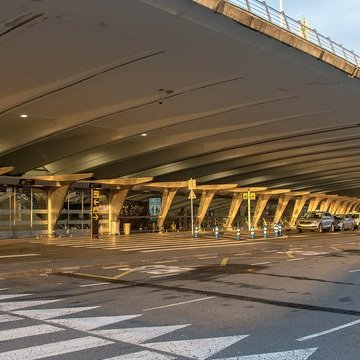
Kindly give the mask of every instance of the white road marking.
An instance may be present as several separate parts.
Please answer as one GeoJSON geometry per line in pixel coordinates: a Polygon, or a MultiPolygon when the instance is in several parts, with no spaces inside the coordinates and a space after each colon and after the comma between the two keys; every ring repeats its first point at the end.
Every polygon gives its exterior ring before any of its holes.
{"type": "Polygon", "coordinates": [[[158,264],[173,263],[178,261],[176,260],[164,260],[162,261],[157,261],[154,263],[158,264]]]}
{"type": "Polygon", "coordinates": [[[252,355],[234,357],[217,359],[218,360],[305,360],[309,358],[317,349],[318,348],[312,348],[308,349],[292,350],[291,351],[271,353],[252,355]]]}
{"type": "Polygon", "coordinates": [[[293,261],[297,261],[304,260],[304,258],[292,258],[294,259],[291,259],[285,260],[289,262],[293,261]]]}
{"type": "Polygon", "coordinates": [[[262,265],[271,264],[271,262],[261,262],[259,263],[255,263],[251,264],[251,266],[262,265]]]}
{"type": "Polygon", "coordinates": [[[16,254],[12,255],[6,255],[0,256],[0,258],[4,259],[6,258],[10,258],[25,257],[40,256],[40,254],[16,254]]]}
{"type": "Polygon", "coordinates": [[[56,302],[61,300],[63,299],[58,299],[54,300],[50,300],[28,301],[10,302],[6,302],[0,303],[0,310],[5,311],[11,311],[15,310],[29,307],[33,307],[47,304],[56,302]]]}
{"type": "Polygon", "coordinates": [[[218,257],[216,256],[197,256],[197,258],[201,260],[206,259],[213,259],[218,257]]]}
{"type": "Polygon", "coordinates": [[[135,318],[141,316],[141,313],[136,315],[114,316],[95,317],[81,318],[55,319],[49,320],[49,322],[67,327],[74,329],[83,331],[87,331],[108,325],[135,318]]]}
{"type": "Polygon", "coordinates": [[[27,296],[34,295],[30,293],[28,294],[14,294],[0,295],[0,301],[9,299],[22,297],[27,296]]]}
{"type": "MultiPolygon", "coordinates": [[[[1,288],[0,291],[10,290],[8,288],[1,288]]],[[[0,280],[4,280],[2,279],[0,279],[0,280]]]]}
{"type": "Polygon", "coordinates": [[[195,339],[187,340],[172,341],[141,344],[144,346],[149,348],[174,354],[194,359],[203,360],[223,350],[233,344],[247,337],[249,335],[240,335],[236,336],[232,336],[212,338],[195,339]]]}
{"type": "Polygon", "coordinates": [[[101,307],[99,306],[94,306],[90,307],[85,307],[63,308],[50,309],[30,310],[22,310],[14,311],[13,314],[28,317],[34,319],[40,320],[44,320],[72,314],[88,310],[92,310],[93,309],[101,307]]]}
{"type": "Polygon", "coordinates": [[[99,336],[133,344],[141,344],[146,341],[153,339],[162,335],[167,334],[186,327],[191,324],[184,324],[186,325],[168,326],[145,327],[135,328],[128,328],[118,329],[102,330],[92,331],[91,333],[99,336]]]}
{"type": "Polygon", "coordinates": [[[353,273],[358,272],[360,271],[360,269],[355,269],[357,270],[353,270],[349,271],[349,273],[353,273]]]}
{"type": "Polygon", "coordinates": [[[198,299],[191,300],[177,303],[170,304],[162,306],[154,307],[145,309],[142,311],[147,311],[159,309],[181,305],[195,302],[207,300],[215,298],[215,296],[211,296],[213,297],[206,297],[198,299]]]}
{"type": "Polygon", "coordinates": [[[0,323],[11,322],[11,321],[22,320],[21,318],[14,316],[5,314],[1,314],[0,317],[0,323]]]}
{"type": "Polygon", "coordinates": [[[33,360],[70,353],[77,351],[85,350],[89,349],[113,344],[113,342],[90,336],[80,338],[72,339],[29,347],[21,349],[4,352],[0,354],[0,360],[33,360]]]}
{"type": "Polygon", "coordinates": [[[80,285],[80,287],[86,287],[99,286],[111,284],[108,282],[103,282],[101,283],[95,283],[83,285],[80,285]]]}
{"type": "Polygon", "coordinates": [[[177,272],[177,273],[166,274],[162,275],[151,276],[150,278],[157,278],[168,277],[177,275],[181,272],[177,272]]]}
{"type": "Polygon", "coordinates": [[[127,354],[105,359],[103,360],[175,360],[175,358],[170,356],[168,356],[158,353],[151,352],[149,351],[141,351],[139,352],[127,354]]]}
{"type": "Polygon", "coordinates": [[[279,251],[277,250],[266,250],[263,252],[269,253],[273,253],[279,251]]]}
{"type": "Polygon", "coordinates": [[[16,339],[33,336],[46,334],[53,333],[65,330],[65,329],[60,328],[45,324],[41,324],[41,325],[30,326],[26,327],[11,329],[4,330],[0,331],[0,341],[3,341],[16,339]]]}
{"type": "Polygon", "coordinates": [[[351,322],[331,329],[330,329],[314,334],[297,339],[297,341],[303,341],[311,339],[327,334],[344,329],[345,328],[353,326],[360,324],[360,320],[358,320],[351,322]]]}
{"type": "Polygon", "coordinates": [[[250,255],[253,253],[238,253],[234,254],[234,256],[241,256],[250,255]]]}

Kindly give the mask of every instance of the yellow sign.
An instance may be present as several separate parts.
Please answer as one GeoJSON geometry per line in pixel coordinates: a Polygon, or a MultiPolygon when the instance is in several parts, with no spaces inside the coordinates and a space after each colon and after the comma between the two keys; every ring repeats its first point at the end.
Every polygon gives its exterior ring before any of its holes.
{"type": "Polygon", "coordinates": [[[195,190],[196,188],[196,179],[192,179],[188,180],[188,190],[195,190]]]}
{"type": "MultiPolygon", "coordinates": [[[[256,200],[256,193],[252,192],[250,194],[250,200],[256,200]]],[[[242,196],[243,200],[248,200],[248,193],[243,193],[242,196]]]]}
{"type": "Polygon", "coordinates": [[[196,195],[194,191],[192,190],[191,190],[189,195],[188,198],[189,199],[196,199],[196,195]]]}

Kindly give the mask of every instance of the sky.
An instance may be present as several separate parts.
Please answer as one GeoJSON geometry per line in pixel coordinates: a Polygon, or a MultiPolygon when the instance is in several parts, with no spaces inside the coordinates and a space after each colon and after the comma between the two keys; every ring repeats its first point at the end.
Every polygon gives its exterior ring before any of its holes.
{"type": "MultiPolygon", "coordinates": [[[[304,16],[311,28],[315,28],[318,32],[326,37],[330,37],[333,41],[342,45],[349,50],[353,50],[360,56],[360,0],[283,0],[283,4],[284,12],[290,17],[296,20],[302,19],[304,16]]],[[[280,0],[266,0],[267,4],[275,9],[279,10],[279,6],[280,0]]]]}

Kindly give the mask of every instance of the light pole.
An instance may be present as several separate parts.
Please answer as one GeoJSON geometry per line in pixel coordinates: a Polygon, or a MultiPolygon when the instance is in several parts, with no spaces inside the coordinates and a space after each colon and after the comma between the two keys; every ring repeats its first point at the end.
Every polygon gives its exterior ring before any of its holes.
{"type": "Polygon", "coordinates": [[[283,10],[284,12],[283,5],[283,0],[279,0],[279,4],[280,20],[280,27],[284,27],[284,22],[285,24],[284,17],[283,10]]]}

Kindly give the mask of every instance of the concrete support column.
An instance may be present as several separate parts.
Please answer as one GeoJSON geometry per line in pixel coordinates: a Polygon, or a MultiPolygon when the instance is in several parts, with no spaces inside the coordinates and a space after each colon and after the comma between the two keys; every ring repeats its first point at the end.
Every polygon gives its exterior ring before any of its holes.
{"type": "MultiPolygon", "coordinates": [[[[124,187],[120,189],[111,189],[109,195],[109,223],[108,227],[109,229],[109,233],[112,233],[113,228],[112,225],[113,221],[118,221],[119,219],[120,213],[126,199],[130,186],[126,187],[124,187]]],[[[115,230],[114,234],[117,233],[115,230]]]]}
{"type": "Polygon", "coordinates": [[[291,218],[290,225],[292,227],[294,227],[299,216],[306,202],[309,198],[308,194],[307,196],[303,196],[295,201],[295,203],[292,216],[291,218]]]}
{"type": "Polygon", "coordinates": [[[201,196],[200,203],[197,215],[196,224],[200,226],[204,218],[212,200],[216,192],[216,190],[204,190],[201,196]]]}
{"type": "Polygon", "coordinates": [[[320,207],[320,211],[327,211],[329,207],[331,202],[332,202],[332,199],[328,198],[322,202],[320,207]]]}
{"type": "Polygon", "coordinates": [[[357,200],[353,200],[347,207],[344,213],[347,214],[345,213],[349,213],[357,202],[357,200]]]}
{"type": "Polygon", "coordinates": [[[308,211],[316,211],[318,206],[320,202],[323,198],[322,197],[316,196],[317,197],[313,197],[310,201],[309,204],[308,211]]]}
{"type": "Polygon", "coordinates": [[[227,220],[225,228],[228,229],[230,229],[231,228],[235,218],[237,214],[242,203],[242,193],[234,193],[233,196],[229,211],[227,220]]]}
{"type": "Polygon", "coordinates": [[[260,194],[258,197],[254,213],[253,219],[253,223],[254,227],[257,227],[257,225],[266,206],[271,196],[272,195],[266,194],[260,194]]]}
{"type": "Polygon", "coordinates": [[[337,208],[336,213],[337,214],[344,214],[347,207],[351,201],[352,200],[344,200],[342,204],[337,208]]]}
{"type": "Polygon", "coordinates": [[[176,194],[179,189],[180,188],[165,188],[163,192],[162,199],[161,213],[160,213],[157,224],[158,229],[162,229],[172,203],[176,194]]]}
{"type": "Polygon", "coordinates": [[[331,214],[335,214],[336,212],[336,211],[340,205],[340,204],[344,201],[340,199],[336,199],[330,206],[329,211],[331,214]]]}
{"type": "Polygon", "coordinates": [[[70,183],[56,188],[49,188],[48,193],[48,235],[49,237],[53,236],[55,226],[58,219],[61,211],[70,186],[70,183]]]}
{"type": "Polygon", "coordinates": [[[279,223],[280,220],[290,200],[293,196],[294,195],[283,195],[279,197],[278,205],[275,214],[273,223],[274,222],[275,224],[279,223]]]}

